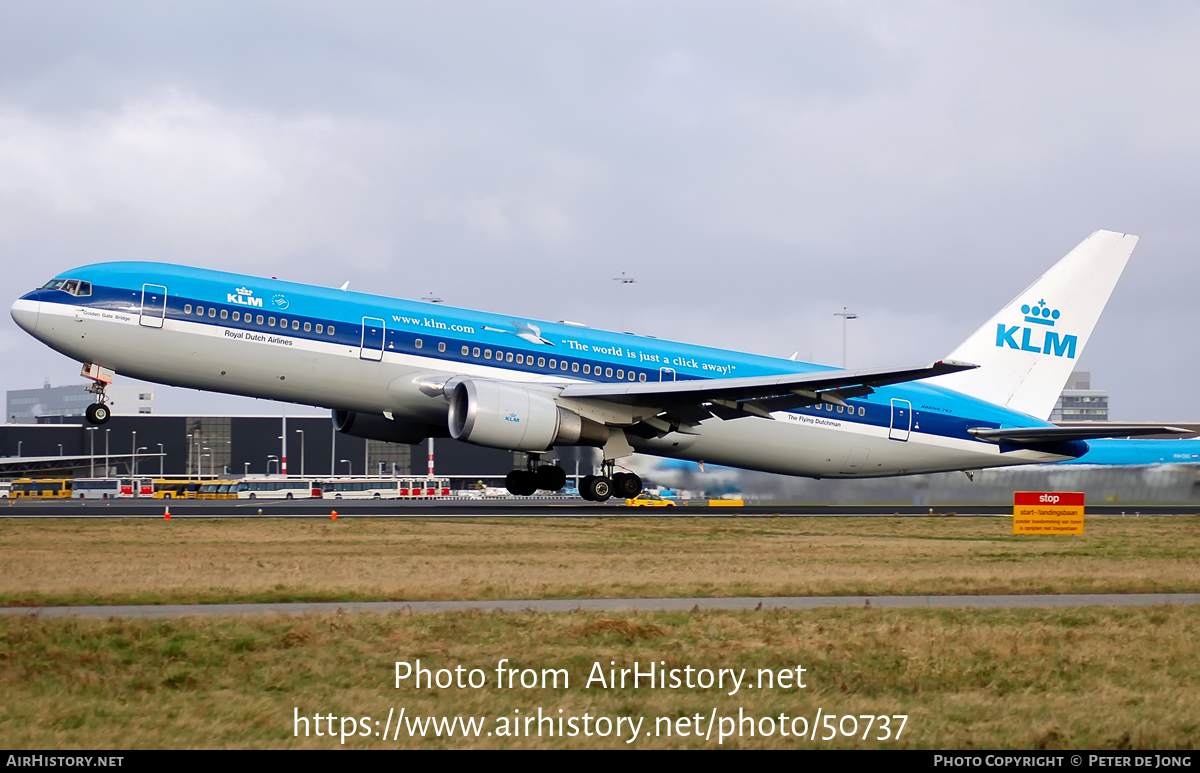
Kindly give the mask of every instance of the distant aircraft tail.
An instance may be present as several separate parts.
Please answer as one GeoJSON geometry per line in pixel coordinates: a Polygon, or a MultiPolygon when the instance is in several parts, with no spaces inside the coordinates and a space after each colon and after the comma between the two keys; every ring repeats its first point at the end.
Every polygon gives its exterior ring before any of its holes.
{"type": "Polygon", "coordinates": [[[928,379],[933,383],[1043,419],[1048,419],[1081,354],[1139,237],[1102,230],[1094,232],[948,355],[948,359],[967,361],[982,366],[977,369],[928,379]]]}

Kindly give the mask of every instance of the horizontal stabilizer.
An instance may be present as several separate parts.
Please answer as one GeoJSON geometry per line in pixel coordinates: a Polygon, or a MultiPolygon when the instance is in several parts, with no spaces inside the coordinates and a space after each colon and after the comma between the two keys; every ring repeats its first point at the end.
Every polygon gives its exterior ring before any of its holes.
{"type": "Polygon", "coordinates": [[[1121,438],[1151,435],[1190,435],[1195,434],[1188,430],[1170,426],[1160,426],[1107,424],[1102,426],[1092,427],[1071,426],[1057,427],[999,428],[979,428],[967,429],[968,433],[982,440],[1026,445],[1106,438],[1121,438]]]}

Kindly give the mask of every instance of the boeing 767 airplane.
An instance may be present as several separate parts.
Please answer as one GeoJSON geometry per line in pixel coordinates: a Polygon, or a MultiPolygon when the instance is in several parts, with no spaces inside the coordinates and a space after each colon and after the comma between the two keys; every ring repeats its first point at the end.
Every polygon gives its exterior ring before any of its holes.
{"type": "Polygon", "coordinates": [[[1168,427],[1058,427],[1046,421],[1138,239],[1132,235],[1097,230],[942,360],[912,366],[849,370],[639,336],[237,274],[151,262],[107,262],[66,271],[13,303],[11,314],[20,327],[50,347],[80,362],[97,398],[85,415],[95,425],[109,420],[104,388],[118,374],[151,382],[331,408],[335,428],[350,435],[404,444],[445,436],[484,446],[529,453],[529,467],[508,474],[508,489],[519,496],[563,488],[567,475],[539,458],[555,446],[590,445],[602,449],[602,469],[580,481],[580,495],[592,501],[635,496],[643,485],[635,474],[617,471],[617,461],[636,452],[799,476],[847,478],[886,476],[1061,461],[1086,454],[1088,438],[1171,433],[1168,427]]]}

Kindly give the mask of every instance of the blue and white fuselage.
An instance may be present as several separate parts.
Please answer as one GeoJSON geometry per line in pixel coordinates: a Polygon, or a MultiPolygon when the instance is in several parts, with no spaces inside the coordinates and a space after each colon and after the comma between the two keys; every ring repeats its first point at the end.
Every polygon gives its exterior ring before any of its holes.
{"type": "Polygon", "coordinates": [[[608,460],[638,452],[787,474],[816,477],[868,477],[1058,461],[1083,455],[1088,445],[1072,438],[1019,442],[977,436],[978,431],[1054,427],[1043,419],[937,383],[890,383],[877,372],[864,372],[861,383],[846,379],[821,382],[849,372],[818,365],[563,324],[169,264],[120,262],[73,268],[13,303],[12,316],[27,332],[68,357],[130,377],[170,385],[312,405],[439,431],[474,442],[537,452],[532,427],[504,435],[522,421],[538,423],[534,405],[549,400],[558,423],[543,437],[604,447],[608,460]],[[744,385],[748,391],[727,396],[696,390],[723,384],[744,385]],[[495,413],[498,422],[514,421],[468,435],[469,425],[495,413]],[[456,418],[450,394],[457,385],[463,400],[477,400],[456,418]],[[780,383],[779,396],[763,391],[762,382],[780,383]],[[507,384],[492,394],[484,385],[507,384]]]}

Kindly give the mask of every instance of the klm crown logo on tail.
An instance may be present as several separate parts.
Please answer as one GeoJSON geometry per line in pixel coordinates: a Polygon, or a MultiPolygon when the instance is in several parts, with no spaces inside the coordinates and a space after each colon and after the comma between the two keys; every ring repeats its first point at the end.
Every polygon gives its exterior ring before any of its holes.
{"type": "Polygon", "coordinates": [[[1076,355],[1077,335],[1065,335],[1060,338],[1059,334],[1052,330],[1043,330],[1044,334],[1039,342],[1034,340],[1035,331],[1041,328],[1054,327],[1061,314],[1059,310],[1048,307],[1044,300],[1039,300],[1036,305],[1025,304],[1020,308],[1026,322],[1039,328],[1016,325],[1010,327],[1002,322],[997,325],[996,347],[1008,347],[1023,351],[1046,354],[1074,359],[1076,355]],[[1020,341],[1019,345],[1015,337],[1020,331],[1020,341]]]}

